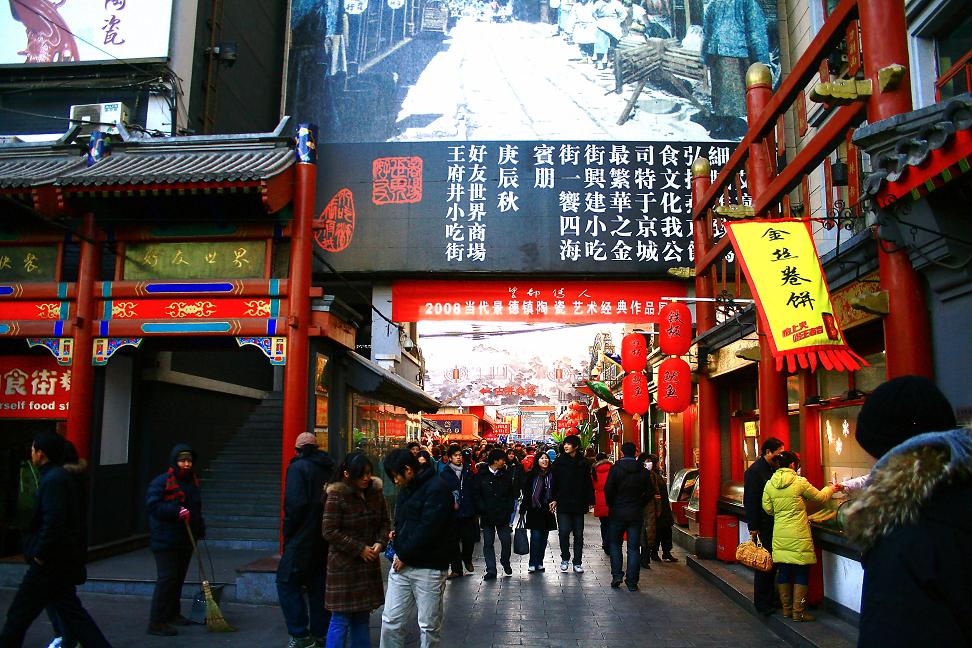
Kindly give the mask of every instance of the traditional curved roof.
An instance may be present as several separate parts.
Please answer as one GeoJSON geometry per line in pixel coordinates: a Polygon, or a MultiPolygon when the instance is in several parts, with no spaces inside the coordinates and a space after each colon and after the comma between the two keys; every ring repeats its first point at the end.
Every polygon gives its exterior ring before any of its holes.
{"type": "Polygon", "coordinates": [[[166,150],[133,148],[113,151],[111,155],[90,167],[83,165],[58,174],[53,184],[59,186],[156,185],[194,183],[247,182],[267,180],[281,173],[295,163],[293,149],[287,144],[257,149],[249,148],[202,150],[181,150],[176,147],[166,150]]]}
{"type": "Polygon", "coordinates": [[[862,192],[865,196],[876,197],[883,193],[893,193],[892,199],[900,198],[930,182],[932,186],[924,188],[926,192],[949,181],[954,174],[967,172],[969,164],[964,159],[972,152],[968,145],[972,138],[972,92],[924,108],[892,117],[857,129],[852,140],[871,156],[872,171],[864,177],[862,192]]]}

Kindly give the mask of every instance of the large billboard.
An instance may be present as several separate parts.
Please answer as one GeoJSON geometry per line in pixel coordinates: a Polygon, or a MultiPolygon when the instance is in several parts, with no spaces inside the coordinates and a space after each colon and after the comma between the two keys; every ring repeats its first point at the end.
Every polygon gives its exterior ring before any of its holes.
{"type": "Polygon", "coordinates": [[[9,12],[0,12],[0,65],[35,64],[52,64],[72,62],[106,62],[131,59],[168,58],[172,0],[9,0],[9,12]]]}
{"type": "Polygon", "coordinates": [[[288,79],[288,112],[301,121],[320,125],[317,242],[328,262],[345,272],[482,272],[664,275],[669,269],[693,265],[690,166],[696,156],[710,157],[717,172],[746,131],[745,74],[751,62],[766,62],[778,77],[779,46],[776,2],[771,0],[595,0],[292,0],[292,35],[288,79]]]}

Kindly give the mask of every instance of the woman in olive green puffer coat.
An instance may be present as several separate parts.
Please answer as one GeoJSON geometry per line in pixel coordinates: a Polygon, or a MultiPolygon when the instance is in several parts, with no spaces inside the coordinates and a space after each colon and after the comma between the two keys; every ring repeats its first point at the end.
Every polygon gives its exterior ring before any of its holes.
{"type": "Polygon", "coordinates": [[[772,552],[773,561],[779,568],[778,587],[785,617],[791,617],[796,621],[813,621],[813,617],[805,613],[805,603],[809,577],[809,565],[817,562],[806,508],[805,499],[824,503],[829,500],[835,489],[830,485],[819,491],[808,481],[797,473],[800,463],[796,454],[787,450],[778,456],[778,468],[765,486],[762,498],[763,509],[774,518],[772,552]]]}

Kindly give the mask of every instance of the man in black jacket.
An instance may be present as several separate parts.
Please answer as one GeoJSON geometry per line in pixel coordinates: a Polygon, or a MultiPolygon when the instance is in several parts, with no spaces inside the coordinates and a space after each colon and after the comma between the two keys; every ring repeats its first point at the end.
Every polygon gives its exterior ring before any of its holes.
{"type": "Polygon", "coordinates": [[[379,644],[384,648],[400,648],[404,646],[406,617],[410,616],[412,608],[416,606],[422,646],[434,647],[440,645],[443,614],[443,598],[446,575],[453,549],[454,499],[449,486],[432,465],[422,469],[416,457],[407,449],[396,449],[384,459],[384,470],[400,489],[396,507],[393,544],[396,555],[388,578],[379,644]]]}
{"type": "Polygon", "coordinates": [[[519,484],[516,479],[516,471],[505,466],[506,454],[500,449],[492,449],[488,456],[488,465],[476,475],[473,491],[483,535],[483,550],[486,569],[484,580],[496,579],[497,571],[494,544],[496,536],[499,536],[501,547],[500,561],[506,575],[512,575],[512,568],[510,563],[512,538],[511,523],[519,484]]]}
{"type": "Polygon", "coordinates": [[[636,448],[633,442],[628,441],[621,445],[622,458],[611,467],[605,485],[605,498],[609,508],[610,530],[611,535],[609,548],[610,552],[612,575],[611,587],[618,588],[624,578],[629,591],[637,591],[640,572],[640,536],[643,525],[643,516],[644,506],[655,493],[648,470],[635,458],[636,448]],[[622,570],[621,545],[627,532],[627,572],[622,570]]]}
{"type": "Polygon", "coordinates": [[[76,586],[86,580],[85,559],[85,540],[81,534],[80,500],[74,480],[60,465],[64,451],[64,439],[53,432],[40,432],[34,437],[30,460],[39,468],[40,480],[36,493],[34,514],[27,531],[24,554],[29,567],[7,612],[6,622],[0,635],[0,648],[19,648],[32,622],[48,606],[53,607],[65,629],[86,647],[101,648],[111,646],[76,596],[76,586]]]}
{"type": "MultiPolygon", "coordinates": [[[[773,436],[763,442],[761,449],[761,458],[756,460],[746,471],[744,477],[744,506],[749,530],[752,538],[757,538],[767,550],[772,550],[773,530],[774,518],[763,510],[762,497],[765,485],[776,470],[775,458],[784,451],[784,443],[773,436]]],[[[774,612],[776,593],[775,577],[776,569],[769,572],[754,571],[754,605],[758,612],[768,616],[774,612]]]]}
{"type": "Polygon", "coordinates": [[[563,444],[563,452],[552,465],[553,474],[552,497],[556,508],[558,530],[562,562],[560,568],[563,573],[569,570],[571,558],[570,547],[570,537],[573,533],[573,569],[575,573],[582,573],[584,517],[594,503],[594,492],[590,466],[580,452],[580,437],[572,434],[565,437],[563,444]]]}
{"type": "Polygon", "coordinates": [[[284,546],[276,577],[278,597],[292,643],[299,645],[323,644],[330,621],[330,615],[324,606],[324,597],[326,573],[327,545],[322,536],[323,507],[322,502],[323,488],[333,477],[334,463],[327,453],[318,449],[315,434],[306,432],[298,436],[295,444],[296,456],[292,458],[286,474],[283,532],[284,546]]]}

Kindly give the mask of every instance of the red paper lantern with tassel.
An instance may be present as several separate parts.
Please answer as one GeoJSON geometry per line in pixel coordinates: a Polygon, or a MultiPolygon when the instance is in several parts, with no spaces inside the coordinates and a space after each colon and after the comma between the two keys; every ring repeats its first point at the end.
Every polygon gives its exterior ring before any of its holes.
{"type": "Polygon", "coordinates": [[[692,318],[690,309],[685,303],[679,302],[667,303],[659,313],[659,347],[664,355],[675,356],[682,356],[689,352],[692,338],[692,318]]]}
{"type": "Polygon", "coordinates": [[[636,333],[626,335],[622,340],[621,349],[621,354],[622,366],[625,372],[640,372],[645,369],[647,361],[647,345],[644,336],[636,333]]]}
{"type": "Polygon", "coordinates": [[[622,397],[623,409],[630,414],[644,414],[648,410],[650,402],[650,397],[648,387],[648,382],[644,374],[637,372],[632,372],[625,376],[622,385],[622,397]]]}
{"type": "Polygon", "coordinates": [[[692,392],[691,369],[687,362],[679,358],[668,358],[659,365],[657,381],[658,389],[658,408],[667,413],[678,413],[684,411],[691,404],[692,392]]]}

